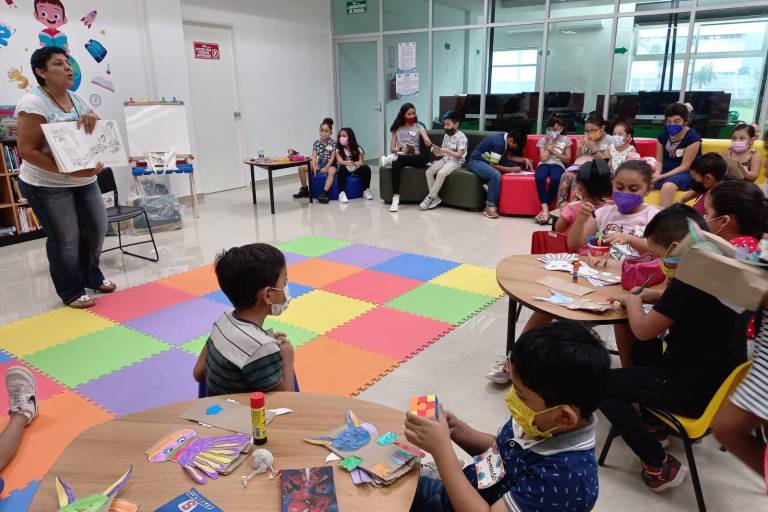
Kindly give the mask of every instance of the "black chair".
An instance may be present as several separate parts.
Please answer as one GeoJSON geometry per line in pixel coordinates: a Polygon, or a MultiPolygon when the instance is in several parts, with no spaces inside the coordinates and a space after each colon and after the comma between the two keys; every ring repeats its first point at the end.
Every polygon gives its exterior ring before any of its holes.
{"type": "Polygon", "coordinates": [[[125,206],[119,205],[118,192],[112,169],[108,167],[102,170],[97,177],[97,182],[102,194],[112,193],[113,195],[115,206],[107,208],[108,223],[116,223],[119,243],[117,247],[110,248],[102,251],[104,253],[119,249],[122,253],[150,261],[155,262],[159,262],[159,254],[156,246],[149,219],[145,208],[138,206],[125,206]],[[123,245],[120,222],[132,219],[141,216],[142,214],[145,218],[149,232],[150,240],[147,240],[123,245]],[[125,250],[124,248],[148,243],[152,243],[155,254],[155,258],[148,257],[125,250]]]}

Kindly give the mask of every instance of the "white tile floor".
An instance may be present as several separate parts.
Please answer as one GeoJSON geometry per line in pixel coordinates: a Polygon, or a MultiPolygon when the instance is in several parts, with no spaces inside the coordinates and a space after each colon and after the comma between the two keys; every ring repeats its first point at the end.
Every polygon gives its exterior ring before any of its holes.
{"type": "MultiPolygon", "coordinates": [[[[195,220],[188,208],[185,213],[183,230],[157,234],[161,258],[159,265],[109,252],[103,259],[103,272],[123,289],[211,262],[217,250],[254,241],[279,242],[310,234],[327,236],[493,267],[506,254],[529,253],[531,232],[537,228],[529,219],[503,218],[493,221],[479,214],[446,208],[421,213],[415,205],[404,205],[398,214],[390,214],[378,199],[371,201],[355,200],[344,207],[335,202],[325,205],[294,201],[289,197],[297,189],[293,180],[276,183],[276,216],[270,215],[265,183],[257,185],[259,205],[252,205],[248,188],[206,196],[200,219],[195,220]]],[[[506,389],[487,382],[482,376],[504,350],[507,304],[502,299],[377,382],[359,397],[402,409],[408,396],[429,391],[437,392],[442,402],[477,428],[492,432],[509,417],[503,399],[506,389]]],[[[0,322],[11,321],[59,307],[48,273],[43,240],[0,249],[0,322]]],[[[689,483],[659,496],[646,491],[640,480],[638,462],[620,439],[615,442],[608,459],[609,466],[600,470],[601,488],[597,511],[627,510],[633,507],[648,511],[696,510],[693,492],[689,483]]],[[[695,449],[708,508],[712,511],[768,510],[763,484],[731,455],[721,452],[710,437],[695,449]]],[[[602,444],[608,428],[604,420],[599,428],[598,449],[602,444]]],[[[674,439],[671,450],[682,460],[682,446],[674,439]]],[[[610,328],[599,332],[610,339],[610,328]]],[[[528,319],[525,311],[520,319],[528,319]]]]}

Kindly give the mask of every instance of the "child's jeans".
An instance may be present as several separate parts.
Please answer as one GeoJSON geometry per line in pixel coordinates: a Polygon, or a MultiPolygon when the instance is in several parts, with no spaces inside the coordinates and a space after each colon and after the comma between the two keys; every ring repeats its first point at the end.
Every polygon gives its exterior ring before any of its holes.
{"type": "Polygon", "coordinates": [[[431,463],[421,466],[420,473],[415,496],[409,512],[453,512],[453,509],[445,491],[444,485],[435,466],[431,463]]]}
{"type": "Polygon", "coordinates": [[[540,203],[550,205],[556,197],[561,177],[564,172],[564,168],[556,164],[540,164],[535,172],[535,180],[540,203]],[[546,185],[549,176],[549,189],[546,185]]]}
{"type": "Polygon", "coordinates": [[[501,173],[484,160],[480,159],[469,159],[468,164],[469,170],[479,176],[481,180],[486,181],[488,186],[486,205],[495,207],[498,203],[501,185],[501,173]]]}

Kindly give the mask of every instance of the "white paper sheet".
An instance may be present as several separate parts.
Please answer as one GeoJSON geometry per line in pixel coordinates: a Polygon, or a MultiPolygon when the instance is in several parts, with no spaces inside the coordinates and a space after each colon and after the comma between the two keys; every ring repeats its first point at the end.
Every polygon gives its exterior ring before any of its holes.
{"type": "Polygon", "coordinates": [[[398,70],[403,71],[409,71],[416,68],[416,42],[404,42],[398,44],[398,70]]]}
{"type": "Polygon", "coordinates": [[[41,126],[61,173],[70,173],[85,169],[90,169],[100,162],[106,167],[123,166],[129,166],[126,151],[117,122],[113,120],[98,120],[92,134],[86,134],[83,128],[78,129],[75,122],[46,123],[41,126]]]}
{"type": "Polygon", "coordinates": [[[419,73],[398,73],[396,76],[396,94],[400,96],[411,96],[416,95],[419,91],[419,73]]]}

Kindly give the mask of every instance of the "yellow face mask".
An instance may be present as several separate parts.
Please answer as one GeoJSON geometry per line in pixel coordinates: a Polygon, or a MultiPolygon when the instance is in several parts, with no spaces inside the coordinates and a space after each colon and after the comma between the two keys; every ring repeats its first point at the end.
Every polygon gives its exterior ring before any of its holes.
{"type": "Polygon", "coordinates": [[[537,412],[533,410],[526,404],[522,400],[518,395],[514,387],[511,387],[505,398],[512,417],[515,421],[523,430],[526,435],[532,438],[549,438],[553,436],[552,432],[557,429],[557,426],[547,431],[541,431],[533,423],[536,415],[556,409],[558,406],[553,407],[537,412]]]}
{"type": "Polygon", "coordinates": [[[680,257],[668,257],[669,254],[677,244],[673,243],[668,248],[664,255],[659,261],[659,265],[660,269],[667,279],[670,280],[675,277],[676,270],[678,265],[680,261],[680,257]]]}

